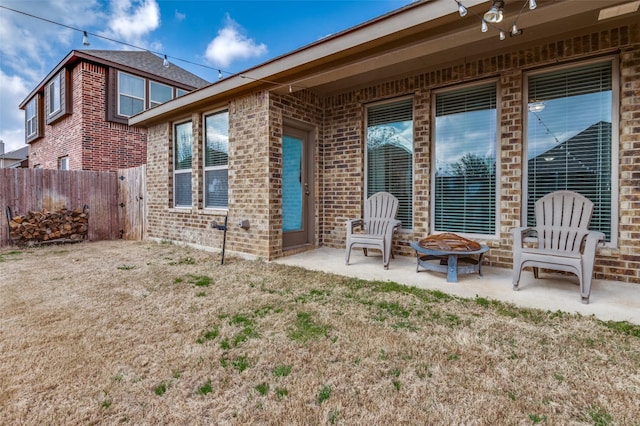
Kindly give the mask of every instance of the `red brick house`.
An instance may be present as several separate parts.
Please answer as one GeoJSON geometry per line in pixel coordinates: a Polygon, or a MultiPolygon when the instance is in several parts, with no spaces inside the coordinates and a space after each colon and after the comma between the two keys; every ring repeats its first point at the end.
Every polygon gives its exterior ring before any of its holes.
{"type": "Polygon", "coordinates": [[[627,0],[505,0],[435,0],[418,2],[309,45],[129,119],[130,124],[148,128],[148,237],[218,248],[223,234],[211,226],[228,215],[227,251],[269,259],[321,246],[345,248],[345,220],[361,216],[365,198],[384,189],[399,198],[402,228],[393,241],[395,254],[413,255],[410,242],[438,232],[454,232],[491,246],[487,258],[492,266],[512,268],[512,228],[531,221],[533,203],[546,191],[569,188],[587,195],[597,205],[591,228],[606,233],[606,245],[597,250],[595,278],[640,283],[640,176],[636,168],[640,158],[640,2],[627,0]],[[492,5],[504,10],[502,22],[487,23],[483,18],[492,5]]]}
{"type": "Polygon", "coordinates": [[[206,85],[206,81],[175,65],[163,66],[163,59],[149,52],[141,51],[74,50],[69,53],[32,91],[20,105],[25,112],[25,136],[29,149],[29,167],[56,169],[104,171],[137,166],[146,163],[146,129],[137,127],[130,127],[127,122],[128,117],[179,96],[206,85]]]}

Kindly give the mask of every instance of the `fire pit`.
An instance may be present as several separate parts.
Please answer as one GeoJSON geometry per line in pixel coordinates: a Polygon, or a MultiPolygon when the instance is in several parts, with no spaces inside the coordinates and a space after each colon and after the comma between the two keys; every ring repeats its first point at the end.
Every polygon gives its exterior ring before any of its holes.
{"type": "Polygon", "coordinates": [[[410,245],[416,252],[417,261],[416,272],[423,270],[447,273],[447,282],[458,282],[458,274],[465,274],[478,272],[481,277],[482,256],[489,250],[489,247],[467,239],[456,234],[448,233],[433,235],[419,241],[412,242],[410,245]]]}

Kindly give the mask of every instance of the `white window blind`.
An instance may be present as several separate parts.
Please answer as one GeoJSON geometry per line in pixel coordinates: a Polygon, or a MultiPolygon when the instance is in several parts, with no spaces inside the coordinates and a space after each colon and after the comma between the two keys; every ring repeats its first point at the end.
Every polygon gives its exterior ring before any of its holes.
{"type": "Polygon", "coordinates": [[[436,94],[434,194],[433,230],[441,232],[446,232],[494,235],[496,231],[496,198],[497,186],[496,171],[497,121],[496,98],[496,83],[491,83],[436,94]]]}
{"type": "Polygon", "coordinates": [[[389,192],[399,200],[399,206],[396,218],[400,220],[404,229],[411,229],[413,225],[413,99],[404,100],[372,106],[367,109],[367,197],[381,191],[389,192]]]}
{"type": "Polygon", "coordinates": [[[192,203],[192,182],[191,178],[192,168],[192,123],[189,121],[174,125],[174,205],[177,207],[191,207],[192,203]]]}
{"type": "Polygon", "coordinates": [[[226,208],[228,205],[228,163],[229,141],[229,125],[228,110],[205,116],[205,147],[204,164],[205,182],[204,193],[205,207],[219,207],[226,208]]]}
{"type": "Polygon", "coordinates": [[[535,225],[534,208],[536,200],[548,193],[558,190],[570,190],[579,192],[595,203],[590,228],[605,233],[609,242],[611,237],[612,167],[611,149],[612,145],[612,63],[608,61],[530,76],[528,80],[527,163],[527,224],[535,225]]]}

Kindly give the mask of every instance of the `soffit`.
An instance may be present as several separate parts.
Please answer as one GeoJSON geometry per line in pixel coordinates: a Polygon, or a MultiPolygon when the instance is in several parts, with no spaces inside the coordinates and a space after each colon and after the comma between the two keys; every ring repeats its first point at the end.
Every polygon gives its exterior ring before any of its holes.
{"type": "MultiPolygon", "coordinates": [[[[325,95],[368,85],[372,83],[421,71],[440,68],[447,64],[460,64],[478,57],[521,49],[539,43],[544,40],[560,37],[568,38],[589,28],[593,31],[637,18],[639,14],[622,16],[598,22],[598,15],[601,9],[617,4],[625,4],[629,1],[595,0],[537,0],[538,8],[532,11],[526,8],[518,20],[518,27],[524,30],[522,35],[499,41],[499,31],[492,27],[485,33],[480,32],[480,19],[470,13],[462,19],[457,12],[444,17],[408,34],[384,44],[370,45],[368,50],[359,52],[346,60],[337,59],[310,72],[290,73],[288,84],[273,90],[280,93],[286,93],[291,85],[292,90],[310,89],[317,93],[325,95]]],[[[507,31],[518,11],[505,7],[505,20],[499,25],[507,31]]],[[[487,9],[488,3],[470,9],[480,15],[487,9]]],[[[520,8],[524,1],[519,0],[506,3],[520,8]]]]}
{"type": "MultiPolygon", "coordinates": [[[[150,125],[216,103],[259,89],[282,93],[306,89],[322,95],[330,94],[413,73],[436,69],[444,64],[460,63],[473,58],[506,51],[514,51],[553,37],[567,37],[588,27],[617,25],[621,20],[630,20],[629,15],[598,22],[598,15],[601,9],[626,4],[630,0],[537,0],[538,8],[532,11],[525,7],[518,21],[518,27],[524,29],[524,34],[500,42],[498,29],[491,28],[485,33],[480,32],[480,17],[489,7],[492,1],[480,0],[460,0],[471,11],[463,18],[459,16],[455,0],[427,0],[414,3],[404,8],[299,49],[248,70],[241,74],[230,77],[139,114],[128,121],[132,125],[150,125]]],[[[505,18],[501,26],[508,32],[511,23],[522,7],[524,0],[505,0],[505,18]]]]}

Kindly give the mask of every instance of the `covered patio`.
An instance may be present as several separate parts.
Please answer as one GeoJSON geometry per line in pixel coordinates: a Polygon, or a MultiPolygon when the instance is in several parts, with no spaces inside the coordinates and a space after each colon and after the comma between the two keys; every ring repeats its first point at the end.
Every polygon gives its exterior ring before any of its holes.
{"type": "Polygon", "coordinates": [[[425,272],[416,273],[416,258],[407,256],[397,256],[391,260],[388,271],[383,268],[379,253],[371,250],[366,258],[360,250],[353,250],[349,266],[344,264],[344,250],[325,247],[277,259],[273,262],[368,280],[392,281],[398,283],[430,290],[437,290],[453,295],[471,299],[481,297],[515,304],[520,307],[575,313],[585,316],[593,315],[602,320],[627,321],[640,325],[640,285],[615,281],[593,279],[590,304],[586,305],[581,303],[577,277],[573,275],[563,275],[553,272],[541,272],[540,279],[534,279],[532,271],[527,270],[523,271],[519,291],[512,291],[512,273],[511,269],[482,266],[483,277],[476,274],[458,275],[458,283],[447,282],[445,273],[425,272]]]}

